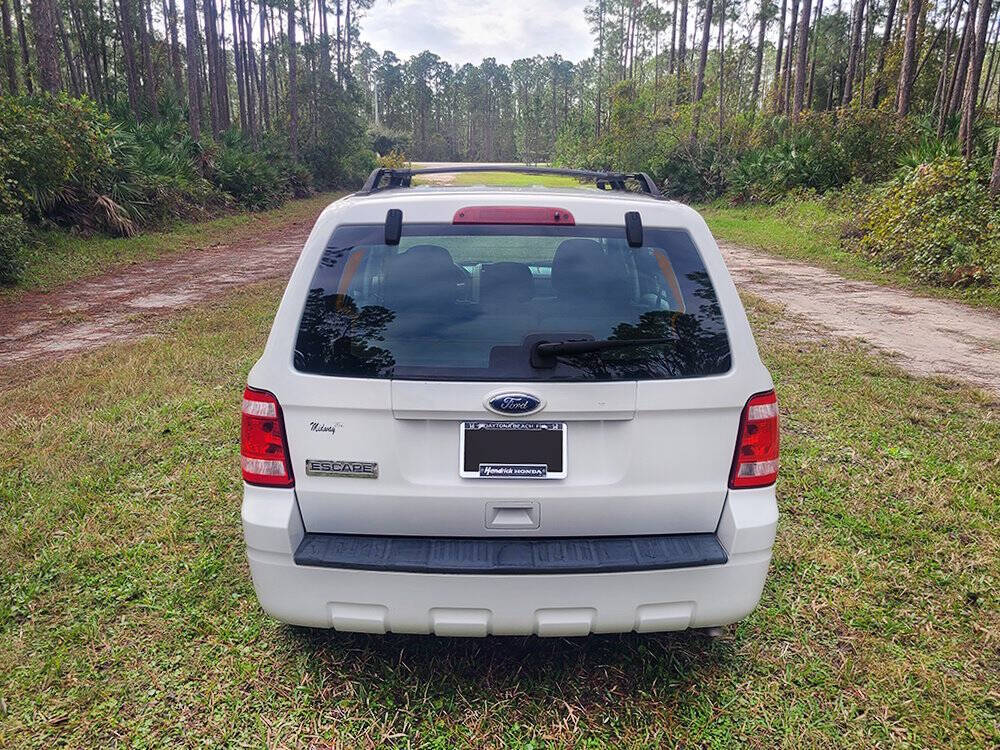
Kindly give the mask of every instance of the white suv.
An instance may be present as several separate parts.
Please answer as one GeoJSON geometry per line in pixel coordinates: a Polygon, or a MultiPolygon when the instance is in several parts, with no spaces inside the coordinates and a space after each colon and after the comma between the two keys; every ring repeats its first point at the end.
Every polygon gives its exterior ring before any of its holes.
{"type": "Polygon", "coordinates": [[[243,524],[254,586],[263,609],[286,623],[351,631],[476,636],[511,634],[554,636],[712,628],[737,621],[753,610],[762,592],[777,523],[778,411],[771,378],[761,361],[735,287],[705,222],[692,208],[662,200],[647,176],[572,172],[604,189],[408,187],[415,171],[376,170],[362,191],[331,204],[319,217],[288,284],[262,357],[250,373],[242,407],[243,524]]]}

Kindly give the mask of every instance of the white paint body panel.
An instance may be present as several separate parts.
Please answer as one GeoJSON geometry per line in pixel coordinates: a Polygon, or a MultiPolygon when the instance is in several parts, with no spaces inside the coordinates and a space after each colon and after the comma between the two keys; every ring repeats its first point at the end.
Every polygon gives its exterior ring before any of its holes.
{"type": "MultiPolygon", "coordinates": [[[[416,188],[343,199],[329,206],[318,219],[286,289],[263,355],[249,375],[249,385],[275,393],[282,406],[296,486],[280,492],[285,508],[272,517],[258,507],[275,490],[246,489],[244,520],[255,584],[264,607],[284,621],[345,629],[456,634],[601,632],[714,625],[739,619],[756,604],[768,565],[770,544],[756,543],[723,566],[652,572],[561,576],[440,576],[295,567],[289,549],[256,540],[309,532],[443,536],[584,536],[658,534],[718,531],[721,539],[734,497],[760,494],[726,488],[741,411],[749,396],[773,388],[771,378],[761,362],[742,305],[715,242],[700,215],[684,205],[639,196],[582,190],[416,188]],[[707,378],[603,383],[507,382],[426,382],[326,377],[297,372],[292,365],[294,343],[312,275],[335,227],[343,223],[382,223],[389,208],[400,208],[406,222],[450,222],[458,208],[475,205],[553,205],[573,212],[577,224],[621,225],[625,211],[640,211],[644,226],[686,229],[701,252],[726,322],[733,365],[728,373],[707,378]],[[567,423],[567,477],[559,480],[464,479],[459,476],[459,423],[464,420],[501,419],[483,404],[488,393],[524,390],[544,400],[545,408],[526,419],[567,423]],[[307,476],[306,458],[378,462],[379,479],[307,476]],[[312,421],[336,426],[336,433],[311,431],[312,421]],[[498,517],[496,508],[506,506],[522,509],[498,517]]],[[[732,544],[745,529],[764,529],[763,537],[773,539],[776,512],[770,487],[767,503],[746,502],[752,510],[730,510],[732,544]]]]}
{"type": "Polygon", "coordinates": [[[729,492],[719,524],[718,536],[729,557],[727,564],[659,571],[560,575],[439,575],[351,570],[297,566],[292,556],[304,533],[293,490],[271,490],[247,485],[241,510],[253,582],[261,605],[270,615],[290,624],[355,632],[432,634],[454,636],[519,635],[568,636],[630,631],[649,632],[720,626],[739,621],[754,609],[762,594],[778,517],[774,487],[729,492]]]}

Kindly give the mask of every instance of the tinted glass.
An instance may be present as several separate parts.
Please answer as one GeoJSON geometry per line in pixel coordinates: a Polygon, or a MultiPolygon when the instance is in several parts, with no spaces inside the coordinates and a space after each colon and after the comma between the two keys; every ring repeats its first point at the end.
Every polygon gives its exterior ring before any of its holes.
{"type": "Polygon", "coordinates": [[[712,284],[693,241],[685,231],[646,228],[643,248],[628,247],[623,227],[469,226],[406,224],[399,246],[385,246],[383,225],[342,226],[335,231],[312,279],[296,342],[295,367],[301,371],[323,375],[430,380],[542,380],[577,381],[688,378],[724,373],[730,368],[730,353],[724,320],[712,284]],[[538,341],[654,339],[655,343],[550,357],[546,366],[532,365],[532,350],[538,341]]]}

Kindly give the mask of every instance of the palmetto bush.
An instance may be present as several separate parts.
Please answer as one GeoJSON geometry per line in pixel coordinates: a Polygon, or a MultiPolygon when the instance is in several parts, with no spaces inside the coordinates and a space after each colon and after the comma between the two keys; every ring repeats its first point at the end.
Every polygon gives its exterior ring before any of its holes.
{"type": "Polygon", "coordinates": [[[265,154],[255,150],[236,131],[225,134],[214,156],[213,167],[210,171],[210,179],[218,188],[231,196],[242,207],[252,210],[261,210],[279,205],[291,194],[288,177],[276,162],[265,154]]]}
{"type": "Polygon", "coordinates": [[[761,121],[751,134],[749,147],[735,165],[729,177],[729,192],[735,199],[745,202],[774,202],[795,189],[807,189],[822,193],[843,187],[853,180],[873,185],[891,177],[899,162],[900,156],[919,143],[920,129],[905,125],[891,113],[878,110],[845,109],[835,112],[805,112],[797,124],[779,116],[761,121]]]}
{"type": "Polygon", "coordinates": [[[851,177],[843,148],[835,142],[817,138],[809,133],[801,133],[772,146],[753,151],[737,163],[729,179],[730,193],[738,200],[744,202],[774,202],[793,190],[806,188],[822,192],[847,183],[851,177]]]}
{"type": "Polygon", "coordinates": [[[105,175],[105,193],[116,201],[138,225],[146,225],[170,218],[200,216],[225,205],[230,199],[201,173],[202,146],[192,142],[183,129],[178,130],[168,124],[142,127],[132,130],[117,128],[111,133],[113,166],[105,175]]]}

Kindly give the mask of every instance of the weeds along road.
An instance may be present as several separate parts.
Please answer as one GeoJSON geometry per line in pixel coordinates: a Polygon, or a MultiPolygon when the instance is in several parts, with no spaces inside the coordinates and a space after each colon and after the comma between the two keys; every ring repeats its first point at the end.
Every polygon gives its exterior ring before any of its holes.
{"type": "MultiPolygon", "coordinates": [[[[288,277],[311,227],[309,221],[298,221],[264,234],[255,241],[176,254],[144,265],[132,265],[106,275],[65,285],[50,292],[31,292],[0,304],[0,385],[10,378],[3,374],[17,364],[18,378],[24,376],[24,367],[92,349],[107,343],[151,334],[158,319],[220,295],[228,289],[253,282],[288,277]]],[[[804,322],[789,334],[810,338],[822,333],[862,339],[880,351],[893,356],[902,368],[919,376],[937,375],[958,379],[1000,396],[1000,314],[949,301],[925,298],[900,290],[847,279],[816,267],[724,243],[723,251],[738,288],[785,307],[804,322]]]]}

